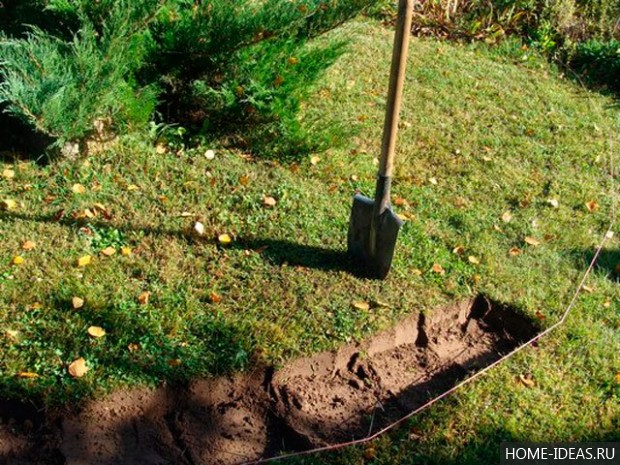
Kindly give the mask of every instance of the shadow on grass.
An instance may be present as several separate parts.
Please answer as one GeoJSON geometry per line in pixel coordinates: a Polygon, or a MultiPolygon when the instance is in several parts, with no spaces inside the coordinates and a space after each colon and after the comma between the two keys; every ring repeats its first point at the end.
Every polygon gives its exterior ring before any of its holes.
{"type": "MultiPolygon", "coordinates": [[[[602,250],[598,257],[594,267],[595,271],[603,274],[610,280],[616,282],[620,282],[620,249],[608,249],[606,250],[602,250]]],[[[579,267],[588,267],[594,258],[596,251],[592,249],[581,249],[572,251],[577,258],[579,267]]]]}
{"type": "MultiPolygon", "coordinates": [[[[300,244],[289,240],[246,238],[241,237],[235,240],[230,248],[238,250],[252,250],[257,252],[269,262],[278,266],[288,266],[301,267],[327,271],[341,271],[350,273],[361,278],[369,276],[364,267],[350,257],[345,250],[336,250],[323,247],[300,244]]],[[[182,240],[190,242],[196,240],[195,236],[186,230],[178,229],[169,229],[136,224],[118,224],[113,221],[90,220],[86,221],[75,220],[65,212],[43,215],[33,215],[16,212],[0,212],[0,220],[19,220],[58,224],[69,227],[91,226],[100,229],[117,229],[122,232],[139,232],[148,235],[175,237],[182,240]]]]}
{"type": "Polygon", "coordinates": [[[236,241],[235,247],[257,251],[266,259],[273,264],[280,266],[289,266],[309,268],[326,271],[342,271],[351,273],[359,277],[364,277],[363,271],[344,250],[336,250],[323,247],[305,245],[286,240],[262,239],[247,239],[241,238],[236,241]]]}
{"type": "Polygon", "coordinates": [[[49,157],[46,153],[48,147],[55,141],[43,134],[37,132],[17,119],[3,112],[2,106],[0,106],[0,161],[7,162],[12,162],[17,159],[22,160],[33,160],[40,165],[44,165],[50,161],[49,157]]]}
{"type": "Polygon", "coordinates": [[[150,318],[153,308],[135,303],[108,304],[91,301],[78,310],[74,309],[70,298],[71,290],[64,288],[42,300],[53,312],[47,317],[36,317],[32,325],[46,327],[48,337],[36,340],[23,339],[24,348],[34,342],[41,348],[35,358],[57,355],[63,366],[33,378],[4,375],[0,377],[0,464],[35,464],[56,465],[67,464],[67,453],[79,463],[91,464],[146,463],[188,463],[174,443],[166,445],[163,455],[157,455],[157,439],[148,435],[152,431],[164,431],[164,443],[171,435],[168,425],[150,423],[151,418],[173,410],[187,390],[192,380],[207,373],[213,376],[243,371],[248,367],[251,338],[243,328],[232,325],[219,313],[206,311],[187,322],[189,334],[182,341],[174,338],[174,329],[166,328],[159,318],[150,318]],[[126,386],[158,385],[152,396],[149,389],[120,389],[120,394],[109,407],[109,415],[101,415],[101,422],[111,428],[110,439],[99,432],[99,422],[88,431],[89,438],[98,438],[93,443],[81,444],[79,435],[86,425],[77,422],[75,413],[119,381],[126,386]],[[67,372],[68,363],[79,357],[86,358],[89,371],[83,378],[73,379],[67,372]],[[94,339],[86,336],[86,329],[91,323],[107,330],[104,338],[94,339]],[[117,406],[131,415],[131,422],[117,417],[113,410],[117,406]],[[138,397],[130,397],[137,392],[138,397]]]}

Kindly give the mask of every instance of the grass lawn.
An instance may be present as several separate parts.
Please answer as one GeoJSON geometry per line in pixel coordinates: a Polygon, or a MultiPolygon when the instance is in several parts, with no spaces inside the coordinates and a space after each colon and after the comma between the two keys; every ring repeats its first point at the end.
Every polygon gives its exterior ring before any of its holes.
{"type": "MultiPolygon", "coordinates": [[[[44,166],[18,159],[1,162],[0,210],[0,396],[60,404],[104,393],[120,386],[175,381],[247,368],[261,361],[275,363],[365,337],[407,314],[478,294],[515,307],[547,327],[563,313],[612,217],[610,157],[618,143],[618,116],[612,100],[580,89],[537,56],[509,44],[498,49],[413,39],[404,102],[393,203],[405,220],[391,275],[382,283],[353,274],[344,254],[349,211],[355,189],[372,195],[382,127],[392,34],[373,22],[355,22],[332,33],[351,38],[351,51],[336,63],[304,112],[309,120],[344,123],[358,134],[338,147],[293,165],[250,159],[241,153],[215,149],[215,158],[205,156],[206,147],[162,153],[145,137],[127,136],[102,153],[75,161],[63,160],[44,166]],[[76,380],[67,373],[67,365],[81,356],[87,361],[88,374],[76,380]],[[102,327],[106,334],[98,339],[87,334],[90,326],[102,327]],[[370,310],[355,308],[358,301],[370,302],[370,310]],[[232,239],[228,245],[217,239],[225,233],[232,239]],[[88,256],[90,263],[78,267],[79,258],[88,256]],[[204,226],[203,235],[195,232],[196,221],[204,226]],[[275,205],[265,205],[265,196],[275,198],[275,205]]],[[[620,313],[616,266],[620,259],[617,238],[610,240],[565,326],[398,431],[368,446],[303,460],[340,463],[496,463],[501,439],[620,439],[620,313]],[[530,373],[535,385],[524,386],[517,377],[530,373]]]]}

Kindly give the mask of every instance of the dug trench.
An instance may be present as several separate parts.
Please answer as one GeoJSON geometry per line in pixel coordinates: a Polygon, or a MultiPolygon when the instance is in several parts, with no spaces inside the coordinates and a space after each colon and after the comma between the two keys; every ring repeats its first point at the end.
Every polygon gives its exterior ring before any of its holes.
{"type": "Polygon", "coordinates": [[[491,363],[538,332],[530,320],[512,309],[479,297],[428,313],[409,316],[394,327],[364,342],[347,345],[338,350],[296,360],[279,369],[261,367],[247,373],[221,378],[197,380],[184,387],[164,386],[154,390],[138,389],[117,392],[105,399],[93,401],[79,412],[61,411],[43,413],[33,408],[8,402],[0,403],[0,464],[82,464],[87,465],[138,464],[236,464],[263,459],[287,451],[298,451],[365,437],[410,412],[428,400],[491,363]]]}

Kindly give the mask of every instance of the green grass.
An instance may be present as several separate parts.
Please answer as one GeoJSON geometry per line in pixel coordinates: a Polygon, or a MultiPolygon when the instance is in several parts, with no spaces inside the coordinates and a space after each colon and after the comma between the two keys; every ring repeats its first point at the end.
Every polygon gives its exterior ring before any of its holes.
{"type": "MultiPolygon", "coordinates": [[[[18,208],[0,213],[0,331],[19,331],[18,337],[0,337],[0,392],[3,397],[35,397],[47,403],[59,403],[101,393],[120,386],[172,381],[246,368],[263,360],[276,363],[299,355],[331,348],[381,329],[406,314],[481,293],[551,324],[562,314],[612,216],[609,158],[617,142],[617,112],[608,98],[581,90],[536,56],[527,56],[515,46],[497,49],[413,39],[393,195],[407,201],[396,209],[409,218],[402,231],[392,272],[384,283],[351,274],[343,254],[352,193],[357,189],[372,195],[381,134],[392,34],[371,22],[357,22],[333,32],[351,39],[352,51],[335,64],[315,98],[305,108],[307,119],[341,123],[358,134],[339,148],[319,154],[320,162],[289,165],[249,160],[240,153],[218,151],[214,160],[204,157],[205,147],[159,154],[147,139],[129,135],[105,152],[77,162],[61,161],[42,167],[30,162],[5,162],[0,168],[15,170],[14,179],[0,178],[0,198],[18,201],[18,208]],[[81,355],[91,368],[83,379],[72,379],[66,372],[67,364],[81,355]],[[96,204],[101,202],[111,215],[75,220],[72,215],[96,204]],[[356,300],[382,300],[390,305],[362,311],[351,306],[356,300]],[[100,251],[108,246],[133,248],[132,255],[101,256],[100,251]],[[90,339],[86,328],[100,325],[108,332],[102,339],[90,339]],[[207,234],[198,238],[192,229],[195,221],[204,223],[207,234]],[[229,246],[218,245],[217,236],[225,232],[234,238],[229,246]],[[70,302],[75,295],[85,299],[84,307],[75,311],[70,302]],[[91,265],[76,267],[78,257],[92,254],[91,265]],[[266,194],[278,200],[274,208],[262,206],[266,194]],[[33,251],[20,250],[25,239],[38,244],[33,251]],[[87,187],[83,195],[71,192],[75,182],[87,187]],[[18,372],[37,372],[38,378],[21,379],[18,372]],[[138,302],[143,291],[152,293],[147,305],[138,302]],[[527,236],[540,240],[539,247],[525,244],[527,236]],[[435,263],[445,268],[443,276],[430,270],[435,263]],[[588,201],[597,201],[598,210],[588,212],[588,201]],[[10,264],[17,254],[25,259],[21,265],[10,264]],[[511,248],[521,249],[520,256],[508,255],[511,248]],[[457,246],[465,248],[461,256],[452,252],[457,246]],[[510,209],[511,222],[500,219],[510,209]],[[557,199],[558,209],[547,201],[557,199]]],[[[601,265],[587,281],[592,292],[582,294],[565,326],[414,421],[409,426],[376,442],[374,463],[496,463],[500,439],[565,439],[618,438],[620,323],[615,265],[620,259],[616,237],[608,242],[601,265]],[[515,381],[519,374],[532,373],[536,385],[529,389],[515,381]],[[411,427],[422,436],[411,440],[411,427]]],[[[310,460],[360,463],[364,447],[310,460]]]]}

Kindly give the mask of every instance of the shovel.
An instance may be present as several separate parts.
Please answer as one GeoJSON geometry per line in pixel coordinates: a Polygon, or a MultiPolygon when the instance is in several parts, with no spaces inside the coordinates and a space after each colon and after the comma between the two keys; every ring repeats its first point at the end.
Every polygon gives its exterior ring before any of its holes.
{"type": "Polygon", "coordinates": [[[389,89],[380,163],[374,200],[359,194],[354,195],[348,233],[348,252],[355,260],[360,262],[369,275],[381,279],[386,277],[390,269],[399,230],[403,222],[392,210],[390,204],[390,193],[399,116],[402,98],[413,9],[413,0],[400,0],[391,69],[389,89]]]}

